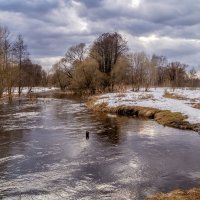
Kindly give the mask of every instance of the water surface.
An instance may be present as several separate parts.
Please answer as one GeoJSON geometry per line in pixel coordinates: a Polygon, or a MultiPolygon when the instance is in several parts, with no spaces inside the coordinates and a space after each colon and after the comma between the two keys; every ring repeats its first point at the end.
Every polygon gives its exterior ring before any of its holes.
{"type": "Polygon", "coordinates": [[[67,99],[39,98],[37,102],[25,100],[15,102],[11,104],[0,105],[0,198],[5,199],[45,199],[67,199],[71,200],[80,199],[84,200],[95,199],[142,199],[159,191],[165,192],[179,188],[185,189],[198,186],[200,185],[200,136],[193,132],[164,127],[153,121],[140,120],[124,117],[117,117],[113,115],[100,114],[89,111],[81,101],[69,98],[67,99]],[[86,130],[90,132],[90,138],[86,141],[85,134],[86,130]]]}

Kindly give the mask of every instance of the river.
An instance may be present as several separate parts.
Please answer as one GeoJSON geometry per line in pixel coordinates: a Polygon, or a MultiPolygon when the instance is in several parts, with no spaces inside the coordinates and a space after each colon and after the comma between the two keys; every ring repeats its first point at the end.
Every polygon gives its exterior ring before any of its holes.
{"type": "Polygon", "coordinates": [[[4,104],[0,105],[0,199],[64,199],[73,200],[112,199],[123,200],[134,199],[139,200],[144,198],[157,192],[167,192],[179,188],[185,189],[200,186],[200,136],[196,133],[189,131],[184,131],[162,126],[151,120],[143,120],[106,114],[95,113],[87,109],[82,101],[69,97],[64,99],[54,98],[40,98],[36,101],[24,100],[14,102],[10,104],[4,104]],[[85,131],[90,131],[89,140],[85,140],[85,131]]]}

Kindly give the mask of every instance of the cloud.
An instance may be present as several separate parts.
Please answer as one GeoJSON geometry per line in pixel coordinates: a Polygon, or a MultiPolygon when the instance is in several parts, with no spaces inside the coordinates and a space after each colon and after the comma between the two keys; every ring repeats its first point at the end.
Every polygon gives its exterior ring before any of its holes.
{"type": "Polygon", "coordinates": [[[186,63],[192,66],[199,66],[200,38],[199,32],[200,28],[200,12],[200,1],[192,0],[191,1],[185,0],[180,1],[176,0],[167,0],[163,1],[149,0],[54,0],[8,0],[0,0],[0,24],[8,26],[14,36],[20,33],[24,36],[25,40],[28,45],[32,57],[46,67],[49,67],[54,64],[55,60],[64,54],[70,46],[82,42],[90,45],[102,32],[119,31],[128,40],[129,48],[133,51],[145,51],[149,54],[155,53],[167,56],[169,60],[178,60],[186,63]]]}
{"type": "Polygon", "coordinates": [[[25,1],[17,0],[10,0],[8,1],[4,0],[0,0],[0,10],[4,10],[12,12],[26,12],[30,14],[42,13],[47,12],[52,9],[53,9],[59,5],[60,3],[59,1],[49,0],[42,0],[44,1],[36,0],[23,0],[25,1]]]}
{"type": "Polygon", "coordinates": [[[62,57],[63,56],[54,56],[56,57],[50,56],[52,57],[37,57],[33,58],[33,62],[37,64],[39,64],[43,66],[46,66],[48,70],[49,69],[52,67],[52,63],[55,63],[59,61],[62,57]]]}
{"type": "Polygon", "coordinates": [[[77,0],[75,1],[83,4],[88,8],[92,8],[99,7],[101,4],[102,0],[94,1],[96,0],[77,0]]]}

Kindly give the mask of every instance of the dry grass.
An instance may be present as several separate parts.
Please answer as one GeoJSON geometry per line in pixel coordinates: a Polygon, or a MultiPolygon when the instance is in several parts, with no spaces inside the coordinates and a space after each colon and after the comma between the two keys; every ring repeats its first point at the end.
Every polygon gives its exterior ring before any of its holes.
{"type": "Polygon", "coordinates": [[[200,103],[196,104],[191,107],[198,109],[200,109],[200,103]]]}
{"type": "Polygon", "coordinates": [[[125,97],[127,96],[123,93],[120,93],[115,96],[116,97],[125,97]]]}
{"type": "Polygon", "coordinates": [[[93,96],[87,99],[89,100],[86,102],[87,107],[93,110],[94,111],[98,111],[107,112],[108,107],[106,106],[109,104],[106,103],[96,104],[96,101],[99,99],[95,96],[93,96]]]}
{"type": "Polygon", "coordinates": [[[96,97],[94,97],[90,99],[87,104],[89,108],[95,111],[107,112],[119,114],[123,115],[127,115],[131,116],[132,115],[149,118],[153,118],[159,123],[163,125],[169,125],[174,122],[180,122],[187,118],[187,117],[178,112],[172,112],[168,110],[160,110],[153,108],[144,107],[136,106],[126,106],[108,107],[108,105],[107,103],[95,104],[98,98],[96,97]]]}
{"type": "Polygon", "coordinates": [[[137,106],[127,106],[123,105],[114,107],[108,107],[108,103],[104,102],[100,104],[95,104],[98,99],[98,97],[91,97],[87,103],[88,108],[89,108],[94,111],[106,112],[109,113],[127,116],[134,116],[144,118],[154,119],[157,122],[162,125],[176,128],[186,130],[192,130],[198,132],[200,132],[200,124],[191,124],[187,121],[184,120],[188,117],[178,112],[172,112],[168,110],[161,110],[153,108],[137,106]]]}
{"type": "Polygon", "coordinates": [[[199,101],[199,99],[195,99],[194,97],[194,99],[188,98],[178,95],[164,91],[166,92],[164,93],[163,97],[168,98],[179,100],[190,100],[190,102],[194,105],[191,107],[198,109],[200,109],[200,103],[198,103],[199,101]]]}
{"type": "Polygon", "coordinates": [[[159,193],[154,197],[150,197],[145,200],[200,200],[200,188],[195,188],[197,189],[192,189],[187,191],[177,190],[174,191],[166,194],[160,193],[159,193]]]}
{"type": "Polygon", "coordinates": [[[147,95],[140,95],[139,98],[141,100],[149,99],[153,99],[154,96],[150,94],[145,94],[147,95]]]}
{"type": "Polygon", "coordinates": [[[109,97],[107,96],[102,96],[98,97],[98,99],[107,99],[109,97]]]}
{"type": "Polygon", "coordinates": [[[179,122],[184,120],[185,118],[186,120],[186,116],[183,116],[181,113],[177,112],[173,112],[166,110],[162,111],[161,111],[155,114],[155,120],[159,123],[163,125],[169,125],[173,122],[179,122]]]}
{"type": "Polygon", "coordinates": [[[190,99],[190,102],[194,103],[199,102],[199,98],[193,98],[195,99],[190,99]]]}
{"type": "Polygon", "coordinates": [[[167,92],[165,92],[163,96],[163,97],[172,99],[183,100],[188,100],[188,98],[175,94],[167,92]]]}

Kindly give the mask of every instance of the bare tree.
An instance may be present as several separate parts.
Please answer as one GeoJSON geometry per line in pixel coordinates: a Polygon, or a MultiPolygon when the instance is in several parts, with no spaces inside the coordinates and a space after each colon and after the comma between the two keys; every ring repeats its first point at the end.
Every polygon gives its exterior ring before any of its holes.
{"type": "Polygon", "coordinates": [[[52,69],[54,76],[52,76],[52,77],[55,83],[56,81],[57,83],[61,89],[61,90],[65,90],[68,86],[68,89],[70,84],[72,81],[74,72],[73,74],[73,72],[77,65],[79,65],[86,59],[87,53],[86,45],[84,43],[80,43],[80,44],[72,46],[68,49],[65,55],[59,62],[55,63],[52,69]]]}
{"type": "Polygon", "coordinates": [[[139,91],[141,86],[145,86],[145,79],[146,79],[149,72],[147,71],[149,62],[147,55],[143,52],[139,52],[139,53],[130,54],[129,57],[129,61],[131,68],[131,73],[132,79],[131,77],[132,87],[133,91],[139,91]]]}
{"type": "Polygon", "coordinates": [[[15,73],[16,75],[15,66],[13,62],[12,49],[12,44],[10,40],[10,33],[8,29],[6,28],[0,28],[0,54],[1,68],[0,66],[1,74],[1,95],[6,87],[8,95],[10,101],[12,100],[12,96],[14,83],[16,78],[15,73]]]}
{"type": "Polygon", "coordinates": [[[4,33],[8,32],[4,29],[6,28],[0,27],[0,97],[1,97],[4,91],[5,87],[5,47],[4,49],[5,45],[5,36],[8,35],[4,33]]]}
{"type": "Polygon", "coordinates": [[[12,41],[9,30],[7,28],[3,27],[0,26],[0,98],[1,98],[4,91],[6,91],[9,99],[11,102],[13,95],[13,93],[15,89],[15,87],[18,87],[18,93],[20,97],[22,90],[23,86],[27,86],[30,88],[34,87],[32,86],[40,85],[43,79],[46,79],[46,74],[44,70],[42,70],[42,67],[38,65],[32,63],[28,58],[27,46],[24,43],[24,41],[21,35],[18,35],[17,40],[14,42],[12,41]]]}
{"type": "Polygon", "coordinates": [[[81,43],[77,45],[75,45],[70,47],[66,53],[64,59],[63,57],[63,62],[68,63],[72,65],[77,62],[81,62],[86,58],[87,52],[87,51],[85,43],[81,43]]]}
{"type": "Polygon", "coordinates": [[[189,71],[189,76],[191,83],[190,85],[191,87],[195,87],[195,82],[197,81],[195,81],[197,77],[197,72],[194,67],[189,71]]]}
{"type": "Polygon", "coordinates": [[[53,75],[52,79],[54,83],[55,84],[63,91],[65,91],[67,87],[68,87],[70,83],[69,79],[71,79],[72,75],[71,76],[71,72],[66,72],[64,68],[63,67],[59,61],[58,63],[54,64],[52,69],[53,75]]]}
{"type": "Polygon", "coordinates": [[[186,79],[187,73],[186,75],[186,71],[187,65],[185,64],[183,64],[179,62],[172,62],[168,64],[167,69],[168,74],[170,83],[173,90],[177,87],[179,87],[183,86],[186,79]]]}
{"type": "Polygon", "coordinates": [[[98,38],[94,43],[91,49],[90,53],[91,57],[98,61],[99,66],[99,70],[104,73],[110,74],[114,66],[122,55],[128,50],[127,43],[122,37],[120,34],[115,32],[116,33],[105,33],[98,37],[98,38]]]}
{"type": "Polygon", "coordinates": [[[43,71],[41,66],[37,64],[33,64],[30,59],[27,59],[22,62],[22,77],[21,81],[22,87],[28,87],[28,94],[30,94],[34,86],[40,86],[42,84],[43,78],[43,71]]]}
{"type": "Polygon", "coordinates": [[[155,67],[154,82],[154,86],[165,86],[166,82],[167,82],[166,69],[168,62],[167,63],[167,58],[165,56],[161,56],[159,55],[153,54],[151,60],[152,65],[155,67]]]}
{"type": "Polygon", "coordinates": [[[16,61],[18,65],[19,70],[18,71],[18,94],[20,97],[23,88],[22,85],[22,64],[24,60],[28,58],[27,44],[26,46],[24,43],[24,41],[22,36],[20,35],[18,35],[17,39],[13,46],[13,52],[16,59],[16,61]]]}
{"type": "Polygon", "coordinates": [[[76,92],[77,93],[82,93],[80,94],[87,93],[94,94],[98,88],[101,84],[101,80],[99,80],[101,73],[98,69],[98,65],[96,61],[93,59],[87,59],[82,62],[78,64],[75,66],[75,70],[73,72],[73,79],[70,86],[72,90],[76,92]]]}
{"type": "MultiPolygon", "coordinates": [[[[114,85],[117,86],[117,90],[122,91],[124,91],[126,87],[130,82],[131,74],[131,70],[132,68],[130,66],[129,61],[127,57],[128,56],[122,56],[116,64],[115,64],[111,73],[111,86],[114,87],[114,85]]],[[[114,89],[115,88],[112,88],[112,92],[114,89]]]]}

